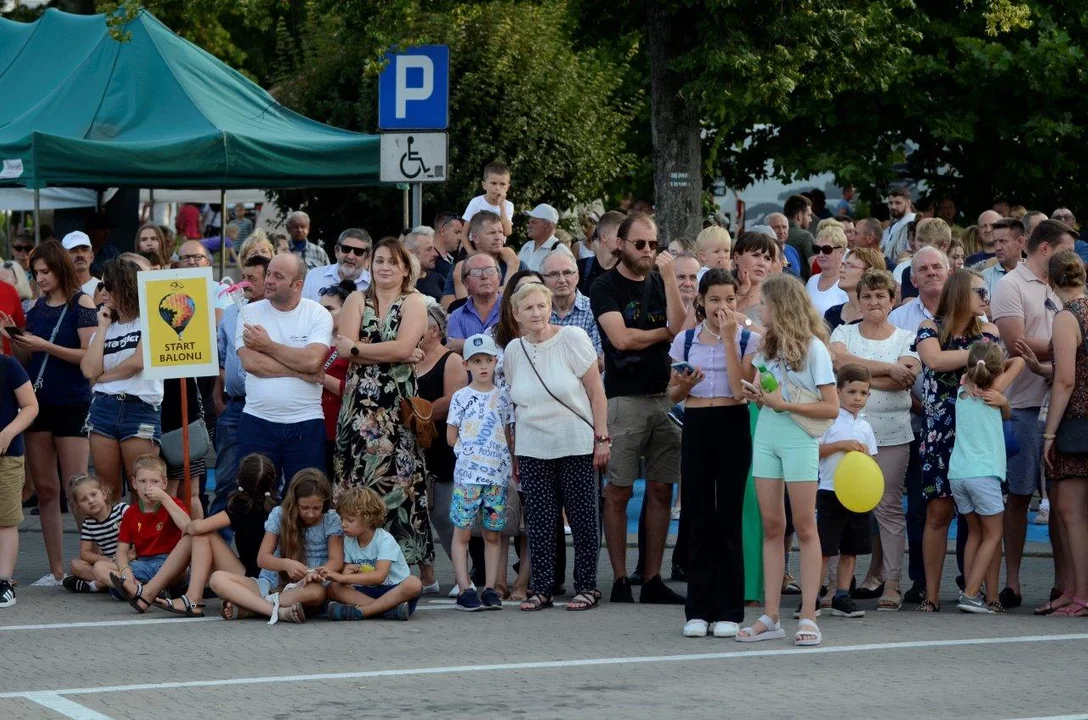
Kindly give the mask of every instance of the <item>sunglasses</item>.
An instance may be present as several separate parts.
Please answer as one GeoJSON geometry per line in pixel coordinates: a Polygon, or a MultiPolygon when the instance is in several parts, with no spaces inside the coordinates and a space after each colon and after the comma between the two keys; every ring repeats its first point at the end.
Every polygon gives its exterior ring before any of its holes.
{"type": "Polygon", "coordinates": [[[357,247],[340,244],[338,247],[341,252],[345,254],[353,254],[359,258],[367,257],[371,251],[369,247],[357,247]]]}
{"type": "Polygon", "coordinates": [[[11,246],[14,251],[23,252],[29,252],[34,249],[32,245],[23,245],[15,244],[11,246]]]}
{"type": "Polygon", "coordinates": [[[814,247],[814,251],[827,255],[831,254],[839,247],[832,245],[819,245],[814,247]]]}
{"type": "Polygon", "coordinates": [[[987,288],[983,287],[976,288],[972,288],[973,292],[978,295],[983,302],[987,302],[989,298],[989,292],[987,288]]]}
{"type": "Polygon", "coordinates": [[[658,240],[638,240],[634,241],[624,241],[634,245],[636,250],[641,251],[645,249],[648,245],[651,251],[656,251],[659,245],[658,240]]]}

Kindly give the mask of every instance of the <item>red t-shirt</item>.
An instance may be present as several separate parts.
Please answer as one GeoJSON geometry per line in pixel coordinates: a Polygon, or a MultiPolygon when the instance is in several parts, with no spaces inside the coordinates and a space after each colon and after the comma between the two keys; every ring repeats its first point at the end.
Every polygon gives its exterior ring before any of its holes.
{"type": "MultiPolygon", "coordinates": [[[[17,290],[11,285],[5,282],[0,282],[0,311],[10,316],[14,321],[16,326],[22,329],[25,328],[25,316],[17,290]]],[[[12,352],[9,341],[4,340],[3,345],[4,353],[11,356],[12,352]]],[[[22,269],[17,267],[15,272],[22,272],[22,269]]]]}
{"type": "Polygon", "coordinates": [[[322,389],[321,402],[325,423],[327,441],[335,440],[337,421],[341,406],[344,383],[349,364],[348,360],[337,355],[334,347],[330,352],[326,362],[329,363],[328,358],[336,357],[325,369],[326,375],[338,379],[340,383],[341,395],[333,394],[326,389],[322,389]]]}
{"type": "Polygon", "coordinates": [[[200,239],[203,234],[200,224],[201,215],[199,210],[195,205],[189,204],[184,204],[178,211],[175,224],[176,229],[188,239],[200,239]]]}
{"type": "MultiPolygon", "coordinates": [[[[161,504],[155,511],[148,513],[141,511],[140,502],[130,506],[123,515],[117,540],[134,547],[138,557],[146,557],[169,554],[181,539],[183,533],[170,516],[166,507],[161,504]]],[[[188,511],[184,502],[176,497],[171,499],[188,515],[188,511]]]]}

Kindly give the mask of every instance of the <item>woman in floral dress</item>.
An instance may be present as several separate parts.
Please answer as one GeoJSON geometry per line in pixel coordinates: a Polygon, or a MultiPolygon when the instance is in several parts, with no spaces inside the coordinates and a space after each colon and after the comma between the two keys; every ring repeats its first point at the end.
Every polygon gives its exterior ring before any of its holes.
{"type": "Polygon", "coordinates": [[[969,345],[981,339],[999,342],[999,332],[994,324],[981,322],[980,317],[987,313],[989,299],[985,281],[979,273],[961,269],[952,273],[945,284],[934,320],[923,322],[919,327],[915,347],[924,365],[923,378],[924,427],[920,445],[922,491],[926,504],[926,521],[922,543],[926,582],[926,599],[917,609],[924,612],[934,612],[940,609],[939,591],[949,527],[956,510],[947,476],[955,435],[955,399],[961,376],[967,365],[969,345]]]}
{"type": "Polygon", "coordinates": [[[413,432],[404,424],[400,400],[417,395],[413,364],[424,356],[418,347],[427,325],[424,297],[411,288],[411,269],[408,253],[399,241],[387,238],[375,244],[371,271],[373,280],[367,293],[351,293],[341,311],[336,348],[341,357],[350,359],[338,422],[333,467],[334,495],[338,497],[346,487],[361,486],[373,489],[384,499],[387,510],[386,530],[397,540],[409,564],[433,561],[434,553],[427,510],[424,457],[413,432]]]}

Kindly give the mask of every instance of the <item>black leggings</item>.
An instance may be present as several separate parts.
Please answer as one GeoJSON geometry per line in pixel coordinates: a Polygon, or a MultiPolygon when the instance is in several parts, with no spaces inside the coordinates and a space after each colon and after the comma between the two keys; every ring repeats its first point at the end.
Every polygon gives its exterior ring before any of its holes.
{"type": "Polygon", "coordinates": [[[744,566],[742,532],[742,517],[748,472],[752,458],[749,411],[745,405],[686,409],[681,454],[681,503],[687,518],[688,544],[686,618],[711,622],[722,621],[741,622],[744,617],[744,566]],[[722,443],[723,437],[729,439],[727,446],[722,443]]]}
{"type": "Polygon", "coordinates": [[[524,499],[531,571],[530,585],[533,592],[550,596],[555,577],[557,546],[556,527],[561,509],[565,509],[572,531],[575,551],[574,568],[575,593],[596,589],[600,544],[598,488],[594,474],[592,454],[546,460],[518,455],[519,478],[524,499]]]}

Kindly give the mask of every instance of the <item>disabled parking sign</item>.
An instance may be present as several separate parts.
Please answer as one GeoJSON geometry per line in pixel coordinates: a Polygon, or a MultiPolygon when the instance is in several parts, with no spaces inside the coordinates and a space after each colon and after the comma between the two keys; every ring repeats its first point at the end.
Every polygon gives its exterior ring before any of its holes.
{"type": "Polygon", "coordinates": [[[380,147],[380,180],[384,182],[411,183],[423,183],[444,182],[446,178],[447,148],[447,134],[441,133],[410,132],[412,133],[382,133],[380,147]]]}

